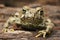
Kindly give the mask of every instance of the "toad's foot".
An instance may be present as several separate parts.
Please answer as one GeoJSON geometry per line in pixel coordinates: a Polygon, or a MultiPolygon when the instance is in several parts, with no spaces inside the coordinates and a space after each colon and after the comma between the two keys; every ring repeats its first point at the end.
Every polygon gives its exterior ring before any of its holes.
{"type": "Polygon", "coordinates": [[[43,35],[43,37],[44,39],[46,35],[46,31],[44,30],[37,32],[40,34],[38,34],[34,37],[38,37],[42,35],[43,35]]]}

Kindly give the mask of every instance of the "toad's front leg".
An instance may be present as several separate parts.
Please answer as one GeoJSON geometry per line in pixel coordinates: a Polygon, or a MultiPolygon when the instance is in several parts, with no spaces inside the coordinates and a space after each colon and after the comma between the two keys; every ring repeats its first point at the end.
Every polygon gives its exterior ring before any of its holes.
{"type": "Polygon", "coordinates": [[[39,31],[37,35],[34,37],[38,37],[42,35],[43,35],[43,37],[44,39],[46,35],[46,31],[44,30],[40,30],[42,31],[39,31]]]}

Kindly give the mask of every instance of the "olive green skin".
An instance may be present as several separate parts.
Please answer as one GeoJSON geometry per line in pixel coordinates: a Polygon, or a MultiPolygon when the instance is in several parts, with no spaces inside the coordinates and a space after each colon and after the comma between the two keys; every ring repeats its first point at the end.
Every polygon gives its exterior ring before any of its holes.
{"type": "Polygon", "coordinates": [[[23,12],[22,13],[20,12],[20,15],[17,15],[17,16],[15,14],[14,17],[12,17],[12,19],[14,19],[14,20],[12,20],[12,23],[11,20],[10,20],[11,18],[10,19],[8,19],[9,21],[7,21],[5,26],[7,26],[4,28],[9,27],[10,24],[12,24],[13,25],[14,24],[15,25],[15,23],[18,29],[19,27],[25,29],[25,30],[32,30],[33,31],[33,30],[38,30],[39,32],[38,34],[36,37],[43,35],[44,38],[45,38],[46,33],[50,32],[50,30],[52,30],[53,27],[53,25],[52,25],[53,23],[51,22],[51,20],[48,18],[45,17],[43,10],[38,10],[36,12],[32,12],[30,13],[30,11],[26,10],[27,11],[25,15],[25,12],[23,12]],[[32,14],[34,14],[33,16],[32,14]],[[27,13],[28,13],[28,16],[27,13]],[[17,17],[17,16],[19,16],[17,17]],[[22,16],[24,16],[22,17],[22,16]],[[26,17],[27,16],[27,17],[26,17]],[[48,19],[49,19],[49,20],[48,19]],[[10,24],[9,23],[10,23],[10,24]]]}
{"type": "Polygon", "coordinates": [[[32,25],[28,25],[30,24],[26,25],[21,24],[21,28],[26,29],[24,30],[29,30],[33,31],[36,30],[34,31],[39,30],[43,30],[47,28],[45,27],[38,26],[32,25]]]}
{"type": "Polygon", "coordinates": [[[45,25],[43,26],[39,26],[39,24],[42,24],[43,20],[44,19],[32,18],[22,18],[21,20],[21,24],[20,24],[17,25],[18,28],[18,26],[19,25],[20,25],[20,27],[24,28],[22,29],[33,30],[41,30],[46,29],[45,25]]]}

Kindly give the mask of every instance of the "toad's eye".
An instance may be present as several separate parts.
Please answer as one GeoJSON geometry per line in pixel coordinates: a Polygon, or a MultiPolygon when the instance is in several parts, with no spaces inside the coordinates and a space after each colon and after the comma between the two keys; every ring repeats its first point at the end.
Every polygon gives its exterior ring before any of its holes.
{"type": "Polygon", "coordinates": [[[47,22],[49,21],[44,21],[47,22]]]}
{"type": "Polygon", "coordinates": [[[18,17],[17,14],[16,17],[18,17]]]}
{"type": "Polygon", "coordinates": [[[23,9],[24,13],[25,12],[27,11],[23,9]]]}
{"type": "Polygon", "coordinates": [[[40,15],[43,15],[43,10],[41,10],[40,13],[40,15]]]}

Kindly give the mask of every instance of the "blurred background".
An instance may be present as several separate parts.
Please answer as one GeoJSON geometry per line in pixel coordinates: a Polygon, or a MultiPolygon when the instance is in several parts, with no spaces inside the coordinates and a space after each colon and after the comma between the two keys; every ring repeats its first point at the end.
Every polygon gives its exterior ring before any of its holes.
{"type": "Polygon", "coordinates": [[[0,0],[0,4],[4,4],[6,6],[16,7],[20,7],[25,5],[36,4],[49,5],[51,5],[60,6],[60,0],[0,0]]]}

